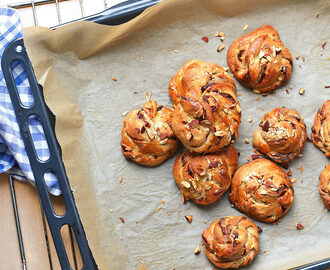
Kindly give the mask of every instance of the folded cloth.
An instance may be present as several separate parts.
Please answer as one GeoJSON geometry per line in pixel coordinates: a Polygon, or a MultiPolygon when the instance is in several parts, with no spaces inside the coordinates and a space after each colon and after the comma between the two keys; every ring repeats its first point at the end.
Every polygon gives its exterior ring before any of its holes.
{"type": "MultiPolygon", "coordinates": [[[[5,147],[0,147],[0,173],[5,172],[20,180],[28,181],[34,184],[35,180],[25,148],[8,91],[0,64],[0,144],[5,147]]],[[[12,41],[18,38],[22,37],[22,28],[18,14],[14,9],[0,7],[0,63],[4,52],[7,45],[12,41]]],[[[20,62],[16,61],[12,64],[12,72],[19,94],[22,103],[27,106],[33,104],[33,98],[26,73],[23,66],[20,62]]],[[[29,118],[29,127],[34,143],[35,149],[40,160],[47,160],[49,157],[49,151],[47,142],[43,132],[42,126],[36,117],[29,118]]],[[[61,191],[55,174],[49,172],[43,176],[49,192],[54,195],[60,195],[61,191]]]]}

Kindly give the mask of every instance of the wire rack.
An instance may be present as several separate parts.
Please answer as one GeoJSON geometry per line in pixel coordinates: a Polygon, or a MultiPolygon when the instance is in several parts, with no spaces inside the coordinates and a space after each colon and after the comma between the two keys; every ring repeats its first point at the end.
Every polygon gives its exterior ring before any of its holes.
{"type": "Polygon", "coordinates": [[[0,4],[17,9],[22,20],[23,27],[36,26],[41,26],[50,27],[62,24],[100,12],[123,1],[124,0],[34,0],[30,1],[8,0],[2,0],[0,4]]]}

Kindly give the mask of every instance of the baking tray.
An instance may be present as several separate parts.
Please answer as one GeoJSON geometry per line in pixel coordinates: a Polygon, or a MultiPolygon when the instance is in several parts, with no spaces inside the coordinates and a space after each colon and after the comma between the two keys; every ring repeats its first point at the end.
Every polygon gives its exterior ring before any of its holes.
{"type": "MultiPolygon", "coordinates": [[[[61,151],[54,132],[55,118],[45,104],[42,93],[42,88],[37,82],[22,39],[19,39],[12,42],[6,49],[3,58],[2,65],[6,81],[24,142],[35,177],[38,190],[50,227],[56,249],[61,265],[62,269],[71,269],[63,243],[60,233],[60,229],[63,225],[67,224],[72,227],[76,237],[84,265],[82,269],[97,269],[97,266],[90,251],[83,227],[80,220],[73,196],[61,157],[61,151]],[[31,107],[26,107],[21,104],[19,98],[10,68],[11,64],[14,60],[18,60],[22,62],[28,75],[32,93],[35,101],[31,107]],[[30,115],[36,115],[42,124],[51,154],[49,160],[45,162],[40,162],[37,157],[28,127],[27,120],[30,115]],[[43,178],[44,173],[50,170],[55,173],[58,177],[65,201],[67,212],[62,216],[58,216],[54,213],[43,178]]],[[[102,24],[115,25],[123,23],[133,18],[138,15],[145,9],[159,2],[159,0],[151,1],[153,0],[132,0],[120,4],[98,14],[77,20],[75,21],[87,20],[102,24]]],[[[330,269],[330,258],[324,260],[312,263],[307,265],[299,266],[293,269],[330,269]]],[[[62,27],[61,25],[52,28],[62,27]]]]}

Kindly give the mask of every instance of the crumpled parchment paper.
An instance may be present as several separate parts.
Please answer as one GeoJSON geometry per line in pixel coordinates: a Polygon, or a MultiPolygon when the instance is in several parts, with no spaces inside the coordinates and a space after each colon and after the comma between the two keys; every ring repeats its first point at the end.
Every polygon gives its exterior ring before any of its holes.
{"type": "MultiPolygon", "coordinates": [[[[215,0],[167,0],[143,12],[140,16],[125,24],[112,27],[86,22],[75,23],[56,30],[38,27],[25,29],[24,35],[29,54],[39,81],[43,84],[46,101],[57,117],[56,133],[63,150],[63,158],[81,217],[94,255],[100,269],[136,269],[142,260],[149,269],[212,269],[211,265],[203,254],[196,256],[193,251],[196,246],[201,243],[201,234],[211,221],[222,216],[242,214],[230,206],[227,192],[218,202],[206,207],[200,207],[191,202],[182,205],[180,193],[172,177],[172,168],[175,156],[158,167],[146,168],[126,161],[121,153],[120,134],[123,121],[122,113],[133,110],[144,105],[146,91],[152,91],[152,98],[162,105],[171,105],[168,95],[168,85],[171,78],[186,61],[195,58],[216,63],[226,67],[226,51],[233,40],[246,33],[243,29],[246,24],[249,31],[266,24],[271,24],[279,31],[281,39],[294,56],[300,54],[299,60],[294,60],[292,77],[286,85],[267,97],[257,95],[237,83],[237,92],[243,93],[238,98],[242,108],[242,122],[240,128],[240,136],[235,145],[241,154],[239,160],[241,166],[252,153],[252,145],[243,143],[246,137],[252,141],[252,135],[264,113],[278,106],[294,107],[305,119],[309,136],[315,114],[323,102],[330,97],[330,89],[324,88],[324,84],[330,84],[329,44],[321,46],[330,36],[330,2],[326,0],[307,1],[215,0]],[[213,35],[216,31],[225,32],[225,49],[218,53],[217,49],[222,41],[213,35]],[[193,221],[190,225],[183,217],[188,214],[193,215],[193,221]],[[299,88],[306,88],[303,95],[298,94],[299,88]],[[203,35],[210,38],[207,44],[202,39],[203,35]],[[252,116],[251,124],[246,120],[252,116]]],[[[284,269],[330,256],[330,216],[322,204],[318,191],[318,176],[329,161],[312,143],[307,143],[302,156],[290,163],[290,168],[297,181],[294,185],[295,195],[293,206],[278,225],[255,222],[261,228],[260,253],[248,268],[253,269],[284,269]],[[299,221],[306,229],[298,231],[295,226],[299,221]]]]}

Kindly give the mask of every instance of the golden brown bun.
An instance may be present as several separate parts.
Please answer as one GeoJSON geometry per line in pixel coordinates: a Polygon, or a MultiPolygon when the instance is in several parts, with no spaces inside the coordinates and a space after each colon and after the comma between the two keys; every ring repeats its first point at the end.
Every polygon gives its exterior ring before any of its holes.
{"type": "Polygon", "coordinates": [[[286,163],[298,156],[300,156],[307,139],[306,131],[306,127],[302,119],[297,111],[293,109],[283,108],[277,108],[264,115],[258,129],[254,132],[253,145],[259,152],[278,163],[286,163]]]}
{"type": "Polygon", "coordinates": [[[330,210],[330,165],[329,165],[321,172],[319,180],[319,189],[320,195],[326,208],[330,210]]]}
{"type": "Polygon", "coordinates": [[[143,109],[133,111],[128,114],[123,123],[121,145],[124,156],[139,164],[146,166],[155,166],[161,163],[169,157],[173,155],[179,146],[179,142],[172,131],[171,124],[171,120],[173,112],[173,109],[172,109],[157,105],[156,101],[152,100],[147,102],[143,105],[143,109]]]}
{"type": "Polygon", "coordinates": [[[230,186],[232,176],[238,165],[238,153],[236,149],[232,144],[228,148],[220,152],[203,155],[194,154],[187,150],[178,156],[173,167],[173,175],[175,180],[181,191],[184,201],[192,199],[196,204],[205,205],[211,204],[217,200],[227,191],[230,186]]]}
{"type": "Polygon", "coordinates": [[[227,216],[213,221],[209,227],[202,233],[202,239],[206,256],[213,264],[220,268],[237,268],[241,266],[245,266],[252,262],[252,261],[258,253],[259,249],[259,231],[257,226],[250,220],[243,216],[227,216]]]}
{"type": "Polygon", "coordinates": [[[200,153],[211,153],[223,149],[236,140],[238,136],[238,130],[240,122],[241,112],[240,106],[236,97],[234,81],[228,73],[221,67],[217,65],[197,60],[191,60],[186,63],[172,79],[169,88],[169,93],[176,107],[173,116],[173,130],[175,134],[179,139],[189,150],[200,153]]]}
{"type": "Polygon", "coordinates": [[[330,157],[330,100],[327,100],[318,111],[315,117],[314,121],[314,125],[312,129],[311,137],[315,145],[324,152],[327,157],[330,157]]]}
{"type": "Polygon", "coordinates": [[[240,167],[235,173],[232,181],[231,192],[229,196],[230,200],[237,209],[254,218],[260,221],[267,222],[273,222],[289,211],[293,201],[294,193],[291,181],[288,176],[278,165],[271,161],[266,159],[257,159],[240,167]]]}
{"type": "Polygon", "coordinates": [[[227,54],[227,61],[231,70],[239,82],[248,87],[253,89],[257,93],[267,93],[279,87],[288,81],[290,77],[292,68],[292,57],[288,49],[287,49],[279,38],[279,34],[275,28],[269,25],[265,25],[235,40],[230,47],[227,54]]]}

